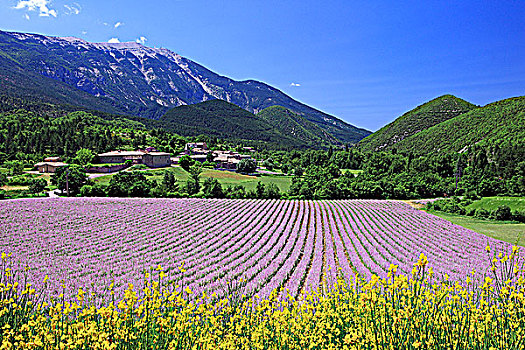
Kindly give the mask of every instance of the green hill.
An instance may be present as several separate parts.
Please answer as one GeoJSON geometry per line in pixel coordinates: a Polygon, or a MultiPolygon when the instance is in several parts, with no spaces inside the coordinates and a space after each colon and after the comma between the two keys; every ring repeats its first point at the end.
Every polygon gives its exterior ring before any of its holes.
{"type": "Polygon", "coordinates": [[[293,112],[286,108],[279,106],[273,106],[264,109],[257,114],[258,117],[266,121],[280,131],[284,135],[297,139],[313,146],[321,144],[332,143],[340,143],[337,139],[327,132],[315,124],[309,121],[303,117],[293,112]]]}
{"type": "Polygon", "coordinates": [[[473,145],[482,146],[500,142],[513,143],[519,143],[525,141],[525,96],[502,100],[492,103],[481,108],[477,108],[422,131],[397,143],[394,147],[400,151],[409,151],[415,154],[419,154],[459,152],[473,145]]]}
{"type": "Polygon", "coordinates": [[[445,95],[434,99],[404,114],[391,123],[359,142],[358,147],[363,150],[368,151],[387,149],[409,137],[445,121],[476,108],[476,106],[466,101],[451,95],[445,95]]]}
{"type": "Polygon", "coordinates": [[[301,135],[306,137],[299,138],[290,133],[288,128],[283,125],[309,125],[307,121],[296,115],[282,114],[279,118],[279,125],[273,124],[273,119],[269,117],[270,113],[264,112],[263,116],[255,115],[235,105],[222,100],[212,100],[196,104],[176,107],[170,110],[158,120],[164,128],[184,136],[195,136],[203,134],[222,139],[249,140],[265,142],[283,147],[304,148],[314,146],[318,147],[336,140],[330,136],[324,140],[316,136],[314,132],[309,133],[304,126],[301,130],[301,135]]]}

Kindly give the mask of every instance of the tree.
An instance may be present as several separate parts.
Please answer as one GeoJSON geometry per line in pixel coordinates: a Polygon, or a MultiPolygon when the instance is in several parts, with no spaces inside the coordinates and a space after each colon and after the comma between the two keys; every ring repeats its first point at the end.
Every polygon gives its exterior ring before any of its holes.
{"type": "Polygon", "coordinates": [[[222,186],[218,181],[217,179],[213,178],[209,177],[211,178],[206,178],[206,179],[203,183],[202,188],[204,195],[207,198],[223,198],[224,196],[224,192],[222,186]]]}
{"type": "Polygon", "coordinates": [[[195,160],[193,160],[190,156],[186,155],[184,155],[180,157],[178,163],[184,170],[189,171],[189,168],[193,165],[195,164],[195,160]]]}
{"type": "Polygon", "coordinates": [[[270,199],[279,199],[281,196],[280,191],[276,184],[274,183],[269,183],[266,187],[264,191],[264,197],[270,199]]]}
{"type": "Polygon", "coordinates": [[[124,197],[145,197],[149,196],[151,189],[155,186],[154,182],[147,179],[143,172],[137,171],[121,171],[113,176],[111,179],[107,189],[109,196],[124,197]]]}
{"type": "Polygon", "coordinates": [[[241,199],[246,198],[246,191],[243,185],[236,185],[234,186],[227,186],[225,190],[224,191],[226,197],[232,199],[241,199]]]}
{"type": "Polygon", "coordinates": [[[80,190],[80,195],[84,197],[105,197],[106,195],[106,185],[96,182],[98,183],[84,185],[80,190]]]}
{"type": "Polygon", "coordinates": [[[85,168],[92,162],[95,157],[95,154],[89,149],[81,148],[83,149],[79,149],[76,153],[76,156],[72,159],[72,163],[73,163],[85,168]]]}
{"type": "Polygon", "coordinates": [[[499,206],[496,210],[495,209],[492,215],[493,216],[495,220],[511,220],[512,218],[512,213],[510,207],[509,207],[505,205],[501,205],[503,206],[499,206]]]}
{"type": "Polygon", "coordinates": [[[256,198],[265,198],[265,185],[263,184],[259,181],[257,184],[255,191],[256,198]]]}
{"type": "Polygon", "coordinates": [[[165,188],[167,192],[175,192],[179,190],[179,185],[178,187],[176,176],[175,178],[174,172],[170,170],[166,170],[165,172],[164,170],[164,175],[163,179],[162,184],[165,188]]]}
{"type": "Polygon", "coordinates": [[[10,175],[12,175],[13,176],[22,174],[24,169],[24,162],[20,160],[16,160],[12,161],[9,161],[5,163],[6,168],[9,170],[10,175]]]}
{"type": "Polygon", "coordinates": [[[247,174],[255,172],[257,168],[257,164],[255,160],[253,159],[243,159],[238,163],[237,168],[236,172],[240,173],[247,174]]]}
{"type": "Polygon", "coordinates": [[[195,164],[191,166],[190,166],[188,170],[188,171],[190,175],[186,186],[188,195],[192,195],[197,194],[200,190],[200,175],[202,171],[202,166],[199,164],[195,164]]]}
{"type": "Polygon", "coordinates": [[[264,167],[268,170],[273,170],[274,166],[275,166],[273,162],[272,158],[269,158],[265,160],[262,165],[264,167]]]}
{"type": "Polygon", "coordinates": [[[296,167],[294,170],[294,176],[300,177],[303,176],[304,172],[304,170],[300,167],[296,167]]]}
{"type": "Polygon", "coordinates": [[[0,173],[0,187],[6,185],[8,182],[7,175],[3,173],[0,173]]]}
{"type": "Polygon", "coordinates": [[[29,191],[34,194],[40,193],[43,192],[47,185],[47,181],[45,179],[41,178],[34,178],[36,179],[32,179],[29,185],[29,191]]]}
{"type": "Polygon", "coordinates": [[[76,194],[80,192],[80,188],[87,183],[87,177],[85,169],[77,165],[67,165],[69,166],[58,167],[55,172],[51,177],[51,183],[56,186],[63,192],[68,192],[68,194],[76,194]]]}

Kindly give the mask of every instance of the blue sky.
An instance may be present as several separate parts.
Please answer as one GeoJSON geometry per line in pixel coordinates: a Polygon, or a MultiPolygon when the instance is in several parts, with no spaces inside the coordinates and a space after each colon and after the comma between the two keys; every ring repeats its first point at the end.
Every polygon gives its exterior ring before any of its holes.
{"type": "Polygon", "coordinates": [[[239,80],[256,79],[277,87],[294,98],[360,127],[376,130],[405,112],[439,95],[450,93],[479,105],[514,96],[525,95],[525,1],[490,0],[436,1],[355,1],[235,0],[213,1],[189,0],[167,1],[37,0],[0,0],[0,30],[31,32],[55,36],[74,36],[97,42],[113,40],[126,41],[143,40],[146,45],[167,48],[195,61],[220,74],[239,80]]]}

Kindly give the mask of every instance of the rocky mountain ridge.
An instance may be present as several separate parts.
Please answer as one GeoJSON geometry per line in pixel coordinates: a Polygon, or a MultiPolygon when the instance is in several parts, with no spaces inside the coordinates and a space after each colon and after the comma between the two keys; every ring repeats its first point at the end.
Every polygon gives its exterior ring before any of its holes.
{"type": "Polygon", "coordinates": [[[252,80],[238,81],[219,75],[204,67],[165,48],[151,48],[138,43],[92,43],[73,37],[53,37],[34,34],[6,32],[0,30],[0,55],[9,60],[22,69],[48,77],[93,95],[108,100],[123,113],[157,119],[170,108],[185,105],[189,105],[215,99],[220,99],[234,104],[252,113],[256,113],[270,106],[282,106],[300,115],[335,137],[342,143],[356,143],[371,132],[351,125],[341,120],[294,100],[282,92],[264,83],[252,80]]]}

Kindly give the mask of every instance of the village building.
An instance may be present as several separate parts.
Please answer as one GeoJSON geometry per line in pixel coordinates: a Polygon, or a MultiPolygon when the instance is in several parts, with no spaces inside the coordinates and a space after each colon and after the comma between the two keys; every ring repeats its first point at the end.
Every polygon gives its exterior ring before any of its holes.
{"type": "Polygon", "coordinates": [[[118,151],[112,151],[100,154],[98,156],[100,163],[124,163],[128,160],[130,160],[135,164],[142,164],[142,159],[145,153],[144,151],[118,151]]]}
{"type": "Polygon", "coordinates": [[[125,163],[126,161],[130,161],[134,164],[144,164],[149,167],[167,167],[171,165],[171,161],[170,154],[165,152],[158,152],[153,148],[149,148],[145,150],[131,151],[114,151],[103,153],[98,155],[99,161],[102,163],[125,163]]]}
{"type": "Polygon", "coordinates": [[[207,142],[198,142],[194,143],[187,143],[185,146],[184,153],[188,155],[193,154],[199,155],[200,154],[206,154],[210,152],[206,143],[207,142]]]}
{"type": "Polygon", "coordinates": [[[43,173],[55,173],[58,168],[65,166],[69,165],[68,164],[61,162],[55,162],[46,161],[35,164],[35,168],[37,168],[38,172],[43,173]]]}
{"type": "Polygon", "coordinates": [[[169,153],[163,152],[148,152],[150,153],[145,153],[142,159],[142,163],[148,166],[149,167],[155,168],[162,167],[167,167],[171,165],[171,158],[169,153]]]}
{"type": "Polygon", "coordinates": [[[204,163],[207,159],[208,156],[204,154],[194,154],[196,155],[191,155],[190,158],[201,163],[204,163]]]}
{"type": "MultiPolygon", "coordinates": [[[[209,158],[209,154],[211,153],[217,169],[236,170],[239,162],[243,159],[252,159],[251,155],[240,154],[232,150],[216,150],[214,151],[210,150],[205,142],[199,142],[197,143],[187,143],[183,152],[179,156],[179,157],[171,158],[172,164],[177,164],[181,156],[185,155],[189,155],[191,159],[201,163],[203,163],[209,158]]],[[[256,152],[252,147],[244,147],[243,150],[250,152],[256,152]]]]}

